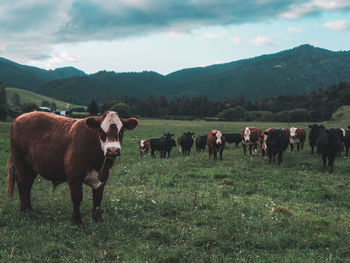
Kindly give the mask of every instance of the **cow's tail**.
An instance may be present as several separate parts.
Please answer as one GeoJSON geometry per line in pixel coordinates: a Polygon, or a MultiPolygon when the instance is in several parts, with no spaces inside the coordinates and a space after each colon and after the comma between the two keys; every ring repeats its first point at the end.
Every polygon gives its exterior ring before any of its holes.
{"type": "Polygon", "coordinates": [[[8,164],[8,170],[7,183],[7,187],[8,197],[11,198],[13,197],[14,188],[15,184],[16,170],[16,168],[13,162],[12,158],[11,157],[8,161],[7,166],[8,164]]]}

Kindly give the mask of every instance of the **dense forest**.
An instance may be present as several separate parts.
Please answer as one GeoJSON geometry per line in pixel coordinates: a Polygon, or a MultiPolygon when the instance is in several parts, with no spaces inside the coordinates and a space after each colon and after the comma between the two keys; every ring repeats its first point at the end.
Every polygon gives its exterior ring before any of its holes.
{"type": "MultiPolygon", "coordinates": [[[[124,117],[128,117],[132,115],[136,115],[144,117],[152,117],[193,119],[197,118],[209,120],[215,116],[222,120],[247,120],[276,121],[320,121],[329,120],[333,112],[343,105],[350,105],[350,82],[342,82],[328,88],[320,89],[312,92],[299,95],[284,95],[267,98],[262,97],[254,101],[250,101],[241,96],[235,98],[213,99],[203,95],[195,97],[183,97],[170,100],[163,96],[157,97],[153,96],[149,96],[146,100],[142,100],[135,97],[122,96],[114,98],[110,98],[100,106],[100,112],[109,109],[117,111],[124,117]]],[[[90,104],[90,107],[94,106],[95,112],[97,103],[94,99],[90,104]]]]}

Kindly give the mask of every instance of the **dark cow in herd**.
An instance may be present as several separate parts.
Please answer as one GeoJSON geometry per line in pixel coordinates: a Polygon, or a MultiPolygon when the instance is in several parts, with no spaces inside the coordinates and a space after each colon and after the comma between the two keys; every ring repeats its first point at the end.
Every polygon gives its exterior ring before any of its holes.
{"type": "Polygon", "coordinates": [[[306,134],[305,129],[292,127],[293,128],[288,129],[284,129],[284,131],[288,134],[290,142],[290,150],[292,153],[295,143],[297,146],[297,151],[302,151],[304,146],[304,143],[306,138],[306,134]]]}
{"type": "Polygon", "coordinates": [[[150,148],[150,142],[146,140],[140,140],[139,143],[139,147],[138,147],[140,155],[140,157],[142,157],[147,154],[150,148]]]}
{"type": "Polygon", "coordinates": [[[309,144],[311,148],[311,154],[315,153],[314,152],[314,147],[316,146],[316,142],[318,137],[326,128],[322,125],[312,124],[314,125],[309,125],[310,130],[311,129],[309,133],[309,144]]]}
{"type": "Polygon", "coordinates": [[[333,166],[335,158],[337,155],[341,150],[342,144],[344,139],[343,132],[341,129],[335,128],[332,128],[328,129],[323,129],[320,133],[316,140],[317,152],[321,154],[322,155],[323,165],[323,169],[325,172],[327,160],[328,158],[328,167],[330,168],[330,172],[334,171],[333,170],[333,166]]]}
{"type": "Polygon", "coordinates": [[[243,148],[243,152],[245,156],[246,154],[246,147],[248,144],[249,148],[249,152],[251,156],[253,152],[253,150],[256,154],[258,145],[260,145],[261,135],[261,131],[259,128],[253,127],[245,127],[247,128],[243,128],[241,132],[241,139],[243,148]]]}
{"type": "Polygon", "coordinates": [[[275,157],[278,153],[278,166],[282,162],[282,158],[283,152],[284,151],[288,148],[289,142],[289,137],[287,133],[281,129],[273,128],[271,128],[264,132],[266,147],[267,155],[269,160],[269,164],[271,163],[271,159],[273,159],[273,163],[275,161],[275,157]]]}
{"type": "Polygon", "coordinates": [[[181,137],[180,135],[178,139],[179,151],[181,152],[182,150],[183,155],[185,155],[189,156],[190,154],[191,149],[194,143],[194,142],[193,138],[194,134],[193,132],[186,132],[188,133],[184,133],[181,137]]]}
{"type": "Polygon", "coordinates": [[[344,140],[344,144],[346,152],[346,156],[348,156],[350,144],[350,127],[349,125],[348,128],[349,130],[346,130],[345,133],[344,140]]]}
{"type": "Polygon", "coordinates": [[[238,146],[241,141],[241,134],[237,133],[223,133],[224,138],[225,136],[226,143],[235,143],[235,148],[238,148],[238,146]]]}
{"type": "Polygon", "coordinates": [[[96,221],[102,221],[100,205],[102,198],[105,184],[117,156],[121,155],[121,148],[124,130],[131,130],[137,127],[138,123],[136,118],[124,119],[120,118],[117,112],[107,111],[102,116],[79,119],[74,119],[43,112],[33,112],[24,114],[16,118],[12,123],[10,139],[11,155],[8,162],[8,195],[12,197],[16,181],[19,193],[21,211],[32,210],[31,199],[31,190],[34,180],[38,174],[51,181],[54,186],[67,181],[69,185],[73,207],[71,221],[75,224],[81,224],[80,204],[83,197],[82,186],[83,182],[92,188],[93,198],[93,209],[92,218],[96,221]]]}
{"type": "Polygon", "coordinates": [[[204,152],[207,144],[207,135],[203,135],[205,136],[198,136],[195,140],[196,150],[198,154],[201,150],[202,151],[204,152]]]}
{"type": "Polygon", "coordinates": [[[154,159],[155,157],[155,151],[160,151],[161,155],[161,158],[165,158],[166,157],[166,153],[168,153],[168,157],[170,157],[170,154],[172,147],[176,147],[176,143],[174,139],[172,138],[174,135],[175,134],[167,133],[168,134],[163,134],[162,138],[152,139],[149,140],[151,151],[151,155],[154,159]]]}
{"type": "Polygon", "coordinates": [[[222,155],[225,145],[225,138],[222,134],[221,131],[217,130],[214,129],[209,132],[207,136],[207,141],[209,156],[209,160],[212,154],[215,161],[217,159],[217,155],[218,151],[220,155],[220,160],[222,160],[222,155]]]}

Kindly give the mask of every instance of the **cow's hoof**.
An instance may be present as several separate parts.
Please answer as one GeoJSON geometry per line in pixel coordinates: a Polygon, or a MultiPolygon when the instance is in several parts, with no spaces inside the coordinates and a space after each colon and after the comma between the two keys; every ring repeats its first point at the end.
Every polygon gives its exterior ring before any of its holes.
{"type": "Polygon", "coordinates": [[[99,207],[97,208],[93,211],[92,217],[93,221],[98,222],[102,222],[104,221],[102,217],[101,209],[99,207]]]}
{"type": "Polygon", "coordinates": [[[72,216],[71,221],[71,223],[75,225],[82,225],[83,223],[81,219],[82,218],[73,218],[72,216]]]}
{"type": "Polygon", "coordinates": [[[21,207],[20,211],[23,212],[31,212],[33,209],[31,206],[29,207],[21,207]]]}

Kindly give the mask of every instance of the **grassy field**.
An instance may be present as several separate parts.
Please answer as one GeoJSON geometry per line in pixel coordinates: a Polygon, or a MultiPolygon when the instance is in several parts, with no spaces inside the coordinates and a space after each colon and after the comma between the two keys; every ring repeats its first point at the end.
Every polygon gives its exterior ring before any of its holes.
{"type": "MultiPolygon", "coordinates": [[[[51,103],[55,102],[57,106],[57,110],[65,110],[66,108],[67,103],[62,101],[45,96],[26,90],[15,88],[6,88],[8,103],[10,106],[14,106],[12,101],[11,99],[14,95],[16,92],[19,96],[21,105],[22,104],[27,103],[34,103],[40,106],[42,102],[43,101],[47,101],[51,103]]],[[[78,107],[82,107],[86,108],[86,106],[82,106],[78,105],[70,104],[68,110],[74,108],[78,107]]]]}
{"type": "MultiPolygon", "coordinates": [[[[227,132],[239,132],[242,127],[253,125],[261,128],[276,127],[303,127],[308,131],[307,124],[221,122],[142,120],[136,130],[125,133],[121,156],[111,173],[102,203],[104,223],[96,224],[91,221],[92,198],[90,189],[84,185],[84,198],[81,208],[84,226],[75,226],[70,223],[72,205],[67,184],[59,185],[53,195],[51,183],[38,176],[33,187],[32,196],[34,211],[29,213],[20,213],[17,189],[13,201],[8,200],[6,192],[6,162],[9,155],[9,124],[0,124],[0,262],[318,262],[350,262],[350,181],[349,174],[350,160],[343,155],[335,160],[335,173],[322,173],[320,155],[310,155],[310,148],[307,143],[304,152],[284,153],[284,163],[280,166],[263,161],[259,155],[242,157],[242,148],[236,149],[231,144],[224,152],[222,161],[209,160],[207,152],[198,155],[193,151],[190,157],[183,157],[174,149],[169,160],[152,159],[148,156],[140,160],[137,149],[137,142],[141,139],[149,139],[170,131],[177,136],[186,131],[193,131],[198,135],[204,135],[214,128],[227,132]]],[[[342,122],[325,123],[329,127],[346,127],[350,123],[342,122]]]]}

